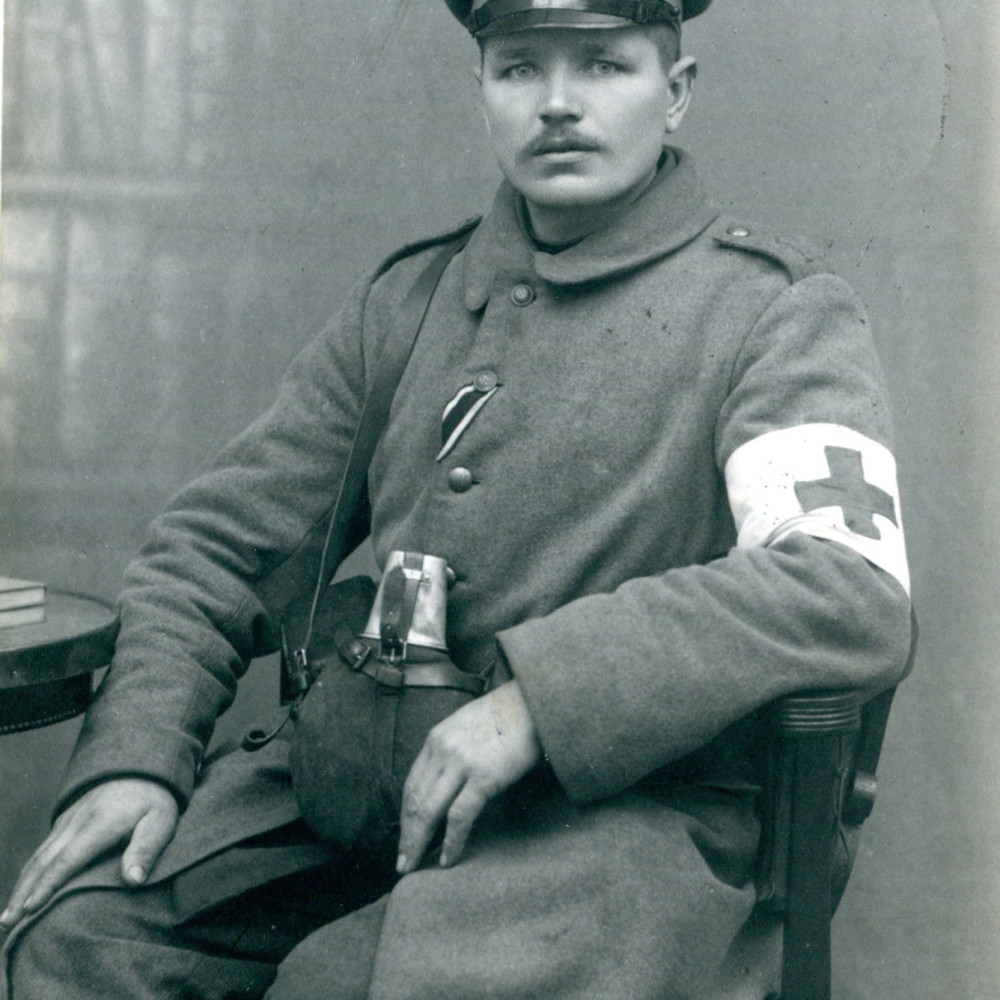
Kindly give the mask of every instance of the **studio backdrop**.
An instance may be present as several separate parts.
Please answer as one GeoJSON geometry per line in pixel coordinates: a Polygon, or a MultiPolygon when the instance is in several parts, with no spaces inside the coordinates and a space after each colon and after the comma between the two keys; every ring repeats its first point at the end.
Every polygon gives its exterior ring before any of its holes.
{"type": "MultiPolygon", "coordinates": [[[[285,365],[337,307],[348,287],[392,249],[486,210],[498,180],[478,103],[474,44],[438,0],[6,0],[4,24],[0,330],[0,572],[111,598],[146,523],[228,438],[267,405],[285,365]]],[[[923,639],[917,670],[900,691],[884,751],[882,792],[835,928],[835,978],[841,998],[993,998],[1000,978],[1000,850],[995,830],[1000,814],[1000,694],[995,680],[1000,573],[998,530],[998,185],[1000,19],[993,3],[964,0],[846,0],[835,4],[720,0],[685,29],[684,46],[700,64],[694,102],[676,141],[695,155],[724,211],[813,239],[860,294],[868,309],[894,402],[904,512],[923,639]]],[[[0,896],[41,837],[78,721],[0,739],[0,896]]],[[[237,704],[219,725],[230,736],[273,706],[278,688],[273,661],[253,665],[237,704]]]]}

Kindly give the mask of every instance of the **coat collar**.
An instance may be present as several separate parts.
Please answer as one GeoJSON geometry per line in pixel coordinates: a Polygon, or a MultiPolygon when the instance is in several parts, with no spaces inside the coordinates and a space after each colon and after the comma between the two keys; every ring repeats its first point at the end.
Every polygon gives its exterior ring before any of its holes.
{"type": "Polygon", "coordinates": [[[541,279],[556,285],[575,285],[621,275],[666,255],[695,238],[718,216],[699,180],[690,156],[679,149],[667,148],[667,159],[653,184],[614,224],[553,255],[536,248],[519,220],[521,197],[505,180],[499,188],[490,214],[478,226],[465,250],[463,271],[466,307],[475,312],[487,303],[497,272],[504,270],[533,270],[541,279]]]}

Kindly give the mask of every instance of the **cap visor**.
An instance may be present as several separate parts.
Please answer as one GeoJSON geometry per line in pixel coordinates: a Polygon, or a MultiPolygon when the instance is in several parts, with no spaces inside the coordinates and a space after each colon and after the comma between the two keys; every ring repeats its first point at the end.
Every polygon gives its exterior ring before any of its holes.
{"type": "Polygon", "coordinates": [[[572,28],[605,29],[635,26],[635,22],[627,18],[611,15],[565,9],[536,9],[517,12],[490,22],[476,37],[485,37],[534,29],[555,28],[572,28]]]}

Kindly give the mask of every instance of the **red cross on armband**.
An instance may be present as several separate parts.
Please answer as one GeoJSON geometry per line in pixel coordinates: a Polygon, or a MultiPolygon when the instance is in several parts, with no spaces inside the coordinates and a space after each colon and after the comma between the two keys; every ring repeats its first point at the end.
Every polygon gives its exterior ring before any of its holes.
{"type": "Polygon", "coordinates": [[[893,575],[909,593],[909,578],[899,506],[895,461],[886,446],[850,428],[835,424],[807,424],[768,432],[741,445],[730,457],[725,468],[727,491],[741,547],[769,546],[795,532],[835,541],[848,546],[893,575]]]}
{"type": "Polygon", "coordinates": [[[880,538],[881,534],[874,521],[874,515],[879,514],[896,524],[894,496],[865,480],[861,451],[828,445],[824,450],[830,470],[830,476],[826,479],[795,483],[795,492],[805,512],[828,506],[839,506],[843,512],[846,526],[853,532],[872,538],[880,538]]]}

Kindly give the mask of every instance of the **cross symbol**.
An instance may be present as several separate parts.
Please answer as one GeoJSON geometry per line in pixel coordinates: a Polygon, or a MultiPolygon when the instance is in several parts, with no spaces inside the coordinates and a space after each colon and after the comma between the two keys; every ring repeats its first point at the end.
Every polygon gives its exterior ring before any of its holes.
{"type": "Polygon", "coordinates": [[[881,534],[874,521],[873,514],[882,515],[896,525],[895,510],[892,496],[864,479],[861,453],[857,450],[827,445],[825,452],[830,471],[829,479],[794,483],[795,493],[804,511],[831,506],[841,506],[847,527],[856,534],[875,539],[881,538],[881,534]]]}

